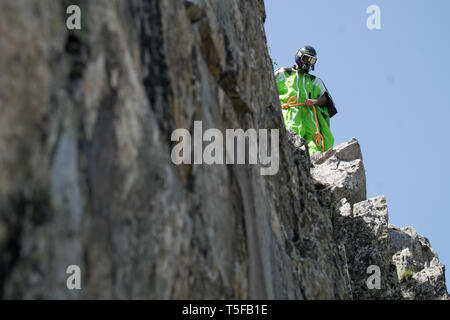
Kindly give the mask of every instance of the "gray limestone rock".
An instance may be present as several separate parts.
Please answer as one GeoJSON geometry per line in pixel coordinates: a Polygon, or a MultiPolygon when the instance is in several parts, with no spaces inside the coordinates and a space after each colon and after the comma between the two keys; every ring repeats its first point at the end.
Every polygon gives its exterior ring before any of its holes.
{"type": "Polygon", "coordinates": [[[353,296],[357,299],[396,299],[400,298],[399,289],[395,268],[391,262],[391,255],[388,228],[388,214],[386,201],[384,196],[375,197],[355,204],[352,211],[347,201],[341,201],[333,221],[334,231],[336,241],[345,247],[348,267],[351,280],[351,285],[353,296]],[[380,288],[370,288],[367,284],[367,280],[371,274],[370,270],[371,266],[376,266],[380,272],[380,288]]]}
{"type": "Polygon", "coordinates": [[[435,299],[444,300],[448,299],[448,295],[445,283],[445,267],[440,262],[438,256],[433,250],[427,238],[420,236],[413,227],[406,227],[400,228],[393,225],[389,225],[389,231],[394,254],[392,260],[396,266],[403,297],[406,299],[435,299]]]}
{"type": "Polygon", "coordinates": [[[381,196],[358,202],[351,203],[347,198],[360,199],[365,192],[365,176],[358,170],[363,169],[362,156],[359,145],[355,138],[323,153],[317,153],[311,156],[311,173],[317,184],[323,186],[331,191],[336,208],[332,218],[335,238],[346,263],[350,280],[349,291],[355,299],[448,299],[445,281],[445,268],[440,262],[427,239],[418,235],[414,228],[410,227],[399,228],[393,225],[388,225],[388,211],[385,197],[381,196]],[[369,289],[367,285],[368,269],[371,265],[379,267],[381,276],[381,289],[369,289]],[[359,163],[356,167],[348,163],[359,163]]]}
{"type": "Polygon", "coordinates": [[[343,143],[334,148],[329,150],[324,153],[318,152],[313,155],[311,160],[313,164],[311,172],[313,178],[323,183],[331,185],[331,189],[337,200],[344,198],[352,205],[358,202],[366,199],[366,180],[365,173],[360,146],[357,140],[354,138],[348,142],[343,143]]]}
{"type": "Polygon", "coordinates": [[[0,298],[37,298],[248,299],[344,299],[349,297],[344,285],[344,269],[332,235],[330,199],[320,197],[310,176],[306,149],[299,151],[291,143],[284,127],[264,31],[265,10],[263,0],[240,1],[99,0],[95,1],[7,0],[0,3],[0,110],[0,298]],[[194,121],[201,121],[204,129],[280,129],[280,170],[276,176],[260,176],[260,165],[174,165],[171,160],[171,134],[177,127],[192,130],[194,121]],[[78,4],[82,12],[82,30],[66,29],[66,6],[78,4]],[[83,290],[68,291],[66,270],[69,265],[81,266],[83,290]]]}

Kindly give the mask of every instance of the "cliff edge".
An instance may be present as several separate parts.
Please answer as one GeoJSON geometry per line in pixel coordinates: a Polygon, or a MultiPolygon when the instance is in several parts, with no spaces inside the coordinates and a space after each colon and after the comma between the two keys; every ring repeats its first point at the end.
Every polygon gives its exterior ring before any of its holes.
{"type": "Polygon", "coordinates": [[[300,139],[285,130],[264,31],[265,10],[263,1],[149,0],[18,0],[0,2],[0,193],[0,297],[23,299],[47,298],[126,299],[346,299],[385,298],[438,299],[447,297],[443,268],[426,239],[417,235],[412,228],[401,229],[388,225],[386,202],[383,197],[366,200],[365,175],[358,144],[353,140],[313,159],[300,139]],[[205,129],[279,129],[279,171],[275,176],[261,176],[260,165],[175,165],[171,160],[171,134],[177,127],[193,131],[194,121],[201,121],[205,129]],[[66,7],[78,4],[82,13],[82,30],[67,30],[66,7]],[[80,266],[82,290],[68,290],[66,269],[72,265],[80,266]],[[378,266],[381,288],[368,290],[368,266],[378,266]]]}

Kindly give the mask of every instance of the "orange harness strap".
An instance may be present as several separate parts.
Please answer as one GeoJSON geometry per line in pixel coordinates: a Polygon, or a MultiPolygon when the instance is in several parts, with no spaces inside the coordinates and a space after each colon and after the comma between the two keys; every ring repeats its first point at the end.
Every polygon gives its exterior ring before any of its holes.
{"type": "MultiPolygon", "coordinates": [[[[316,132],[314,137],[316,146],[320,148],[322,148],[322,152],[324,152],[324,138],[322,134],[320,134],[318,120],[315,106],[313,104],[313,109],[315,117],[316,127],[316,132]]],[[[305,106],[305,103],[297,103],[297,98],[293,96],[288,99],[287,103],[282,105],[282,109],[287,109],[293,107],[301,106],[305,106]]]]}

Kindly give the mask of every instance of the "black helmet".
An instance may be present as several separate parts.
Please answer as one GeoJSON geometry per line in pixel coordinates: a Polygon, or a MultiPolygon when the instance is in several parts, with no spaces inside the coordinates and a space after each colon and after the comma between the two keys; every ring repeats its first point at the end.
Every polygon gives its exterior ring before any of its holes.
{"type": "Polygon", "coordinates": [[[317,54],[315,49],[311,46],[307,45],[298,50],[295,57],[295,61],[297,65],[300,69],[301,70],[306,73],[309,72],[310,67],[313,71],[314,70],[314,66],[317,60],[317,54]]]}

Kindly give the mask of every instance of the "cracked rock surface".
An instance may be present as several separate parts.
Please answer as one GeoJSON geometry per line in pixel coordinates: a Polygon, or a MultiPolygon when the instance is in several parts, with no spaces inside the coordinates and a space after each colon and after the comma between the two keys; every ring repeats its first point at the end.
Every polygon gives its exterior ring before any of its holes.
{"type": "Polygon", "coordinates": [[[316,182],[325,186],[332,194],[336,207],[332,219],[335,238],[342,251],[345,258],[350,280],[349,289],[355,299],[411,299],[424,300],[431,299],[444,300],[448,299],[448,295],[445,282],[445,267],[440,263],[427,238],[418,235],[413,227],[400,228],[388,223],[388,207],[384,195],[365,200],[366,189],[364,169],[358,141],[354,138],[348,142],[342,144],[324,153],[317,153],[312,156],[311,173],[316,182]],[[380,273],[380,289],[368,289],[367,280],[372,273],[367,269],[371,266],[378,266],[380,273]],[[351,203],[347,198],[354,199],[351,203]]]}

